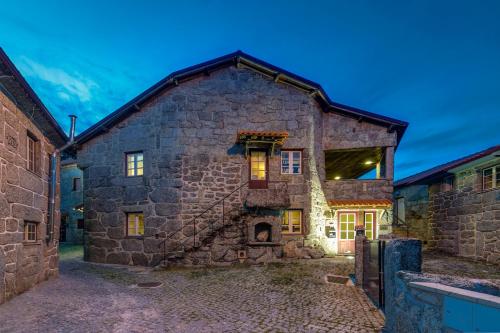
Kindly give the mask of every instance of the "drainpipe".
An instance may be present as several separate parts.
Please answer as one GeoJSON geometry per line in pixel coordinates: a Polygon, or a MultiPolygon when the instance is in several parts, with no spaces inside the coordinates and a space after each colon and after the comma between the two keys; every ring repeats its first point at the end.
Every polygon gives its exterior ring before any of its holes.
{"type": "Polygon", "coordinates": [[[75,115],[70,115],[71,122],[69,136],[69,141],[64,145],[53,152],[50,157],[50,169],[49,176],[50,174],[49,185],[49,199],[48,220],[46,242],[50,243],[53,239],[55,220],[55,201],[57,186],[57,162],[59,154],[74,144],[76,117],[75,115]]]}

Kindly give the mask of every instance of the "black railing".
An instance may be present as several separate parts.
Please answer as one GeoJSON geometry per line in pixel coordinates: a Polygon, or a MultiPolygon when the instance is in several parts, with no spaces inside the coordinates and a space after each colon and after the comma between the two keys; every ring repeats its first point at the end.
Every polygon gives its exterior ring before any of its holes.
{"type": "MultiPolygon", "coordinates": [[[[197,219],[198,219],[213,209],[220,204],[222,204],[222,225],[221,229],[225,227],[225,200],[234,193],[240,190],[247,185],[248,185],[249,181],[247,181],[214,203],[209,207],[194,217],[192,221],[193,225],[193,248],[197,247],[196,246],[197,226],[197,219]]],[[[165,263],[167,254],[166,247],[166,242],[170,239],[176,234],[184,229],[185,225],[181,226],[181,227],[167,235],[163,241],[159,243],[158,247],[163,246],[163,263],[165,263]]],[[[209,222],[208,226],[199,231],[200,232],[208,227],[210,227],[218,221],[218,219],[214,221],[213,220],[209,222]]]]}

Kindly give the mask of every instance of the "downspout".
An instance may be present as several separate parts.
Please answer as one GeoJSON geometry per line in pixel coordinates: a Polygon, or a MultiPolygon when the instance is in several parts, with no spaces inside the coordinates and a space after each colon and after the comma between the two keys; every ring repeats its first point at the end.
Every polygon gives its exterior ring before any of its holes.
{"type": "Polygon", "coordinates": [[[57,162],[59,154],[74,144],[76,117],[75,115],[70,115],[71,122],[69,136],[69,141],[64,145],[53,152],[50,157],[49,188],[49,199],[48,220],[46,242],[50,243],[53,239],[55,220],[55,212],[56,202],[55,202],[57,186],[57,162]]]}

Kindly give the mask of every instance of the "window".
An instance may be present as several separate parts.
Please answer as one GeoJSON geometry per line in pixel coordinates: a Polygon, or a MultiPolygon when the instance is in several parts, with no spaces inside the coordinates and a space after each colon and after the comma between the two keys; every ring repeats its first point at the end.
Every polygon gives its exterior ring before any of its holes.
{"type": "Polygon", "coordinates": [[[291,234],[301,234],[302,230],[302,211],[300,210],[285,210],[282,221],[282,233],[291,234]]]}
{"type": "Polygon", "coordinates": [[[267,171],[267,155],[266,151],[258,150],[250,150],[250,177],[249,188],[267,188],[267,178],[268,180],[267,171]]]}
{"type": "Polygon", "coordinates": [[[365,235],[368,239],[373,240],[376,231],[375,230],[375,213],[373,212],[365,212],[364,217],[365,231],[365,235]]]}
{"type": "Polygon", "coordinates": [[[84,219],[78,219],[77,222],[77,229],[84,229],[84,219]]]}
{"type": "Polygon", "coordinates": [[[497,188],[500,184],[500,165],[499,165],[486,169],[483,170],[483,190],[487,190],[497,188]]]}
{"type": "Polygon", "coordinates": [[[33,222],[25,222],[24,225],[24,241],[29,242],[36,242],[37,238],[37,223],[33,222]]]}
{"type": "Polygon", "coordinates": [[[29,132],[27,134],[27,169],[32,172],[37,173],[39,173],[40,169],[40,143],[36,137],[29,132]]]}
{"type": "Polygon", "coordinates": [[[77,177],[72,179],[72,191],[80,191],[81,189],[81,178],[80,178],[77,177]]]}
{"type": "Polygon", "coordinates": [[[281,174],[302,174],[302,151],[281,151],[281,174]]]}
{"type": "Polygon", "coordinates": [[[444,178],[441,184],[441,191],[444,192],[450,191],[453,190],[454,180],[454,176],[448,176],[444,178]]]}
{"type": "Polygon", "coordinates": [[[134,153],[127,153],[126,155],[127,171],[127,176],[131,177],[136,176],[142,176],[143,174],[143,153],[141,152],[136,152],[134,153]]]}
{"type": "Polygon", "coordinates": [[[128,213],[127,216],[127,235],[130,236],[140,236],[144,235],[144,217],[143,213],[128,213]]]}
{"type": "Polygon", "coordinates": [[[340,239],[341,240],[354,240],[355,238],[356,213],[352,212],[353,213],[339,213],[340,239]]]}
{"type": "Polygon", "coordinates": [[[396,223],[397,224],[405,223],[405,201],[404,197],[399,197],[401,198],[397,198],[396,203],[396,207],[395,205],[396,210],[395,215],[397,220],[396,223]]]}

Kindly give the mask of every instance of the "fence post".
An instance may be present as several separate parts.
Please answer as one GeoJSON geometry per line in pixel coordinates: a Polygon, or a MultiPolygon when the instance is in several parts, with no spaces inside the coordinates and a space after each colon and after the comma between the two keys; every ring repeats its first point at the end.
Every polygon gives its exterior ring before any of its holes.
{"type": "Polygon", "coordinates": [[[364,277],[365,273],[364,270],[365,264],[365,260],[366,254],[365,256],[364,242],[366,241],[366,237],[363,232],[357,233],[355,239],[355,272],[356,286],[361,287],[363,286],[364,277]]]}

